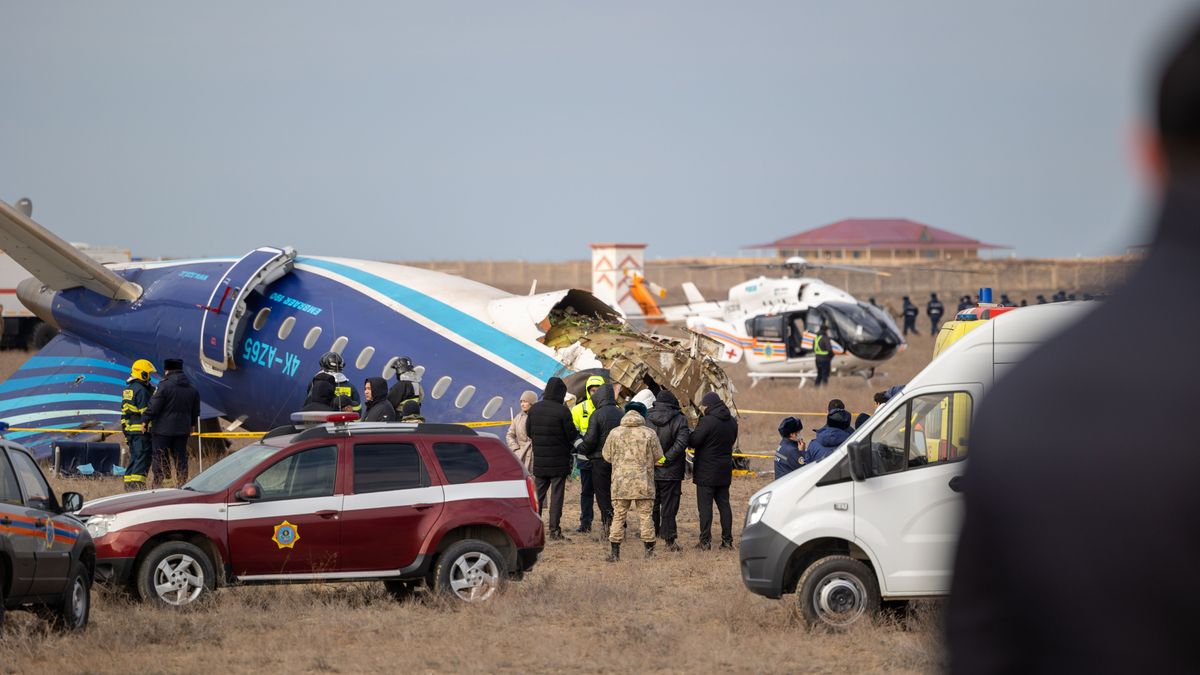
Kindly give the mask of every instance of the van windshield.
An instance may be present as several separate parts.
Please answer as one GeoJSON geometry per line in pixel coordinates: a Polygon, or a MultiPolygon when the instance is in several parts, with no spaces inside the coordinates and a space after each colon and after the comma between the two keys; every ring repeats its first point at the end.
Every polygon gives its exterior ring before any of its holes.
{"type": "Polygon", "coordinates": [[[184,489],[208,493],[228,489],[235,480],[279,450],[281,446],[262,443],[257,443],[245,447],[223,458],[199,474],[185,485],[184,489]]]}

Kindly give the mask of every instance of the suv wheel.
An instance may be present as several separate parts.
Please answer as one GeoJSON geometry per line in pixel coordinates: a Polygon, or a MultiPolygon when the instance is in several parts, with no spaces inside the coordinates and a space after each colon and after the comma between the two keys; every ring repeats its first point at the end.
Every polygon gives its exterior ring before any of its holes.
{"type": "Polygon", "coordinates": [[[493,597],[506,579],[507,572],[504,557],[493,545],[478,540],[464,540],[452,544],[439,558],[435,574],[437,590],[464,602],[483,602],[493,597]]]}
{"type": "Polygon", "coordinates": [[[136,571],[136,582],[138,594],[143,600],[159,602],[171,606],[179,607],[193,603],[205,593],[213,590],[215,577],[211,562],[206,554],[195,545],[182,541],[168,541],[158,545],[147,554],[136,571]]]}
{"type": "Polygon", "coordinates": [[[90,613],[91,595],[91,580],[84,566],[77,561],[73,567],[71,576],[61,599],[55,604],[50,607],[50,619],[52,624],[56,629],[64,631],[78,631],[84,629],[87,625],[90,613]]]}
{"type": "Polygon", "coordinates": [[[863,563],[847,556],[834,555],[819,559],[807,568],[798,583],[798,591],[802,615],[809,625],[823,624],[834,629],[843,629],[855,623],[864,617],[873,615],[880,609],[880,594],[874,573],[863,563]]]}

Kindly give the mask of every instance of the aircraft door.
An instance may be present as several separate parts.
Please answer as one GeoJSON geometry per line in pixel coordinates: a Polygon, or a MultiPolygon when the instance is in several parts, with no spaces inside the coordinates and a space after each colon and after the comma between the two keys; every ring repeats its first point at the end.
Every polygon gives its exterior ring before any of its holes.
{"type": "Polygon", "coordinates": [[[225,371],[234,368],[234,350],[246,311],[246,301],[251,293],[274,282],[292,271],[296,255],[293,248],[261,247],[248,253],[232,265],[214,288],[204,312],[201,326],[200,355],[201,366],[207,373],[220,377],[225,371]]]}

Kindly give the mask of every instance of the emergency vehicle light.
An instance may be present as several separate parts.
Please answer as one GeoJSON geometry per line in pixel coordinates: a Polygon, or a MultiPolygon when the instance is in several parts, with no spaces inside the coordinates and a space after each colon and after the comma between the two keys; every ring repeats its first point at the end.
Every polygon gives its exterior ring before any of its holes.
{"type": "Polygon", "coordinates": [[[354,412],[337,412],[315,411],[309,411],[305,412],[296,412],[291,414],[290,419],[295,424],[312,424],[335,423],[343,423],[355,421],[359,419],[359,414],[354,412]]]}

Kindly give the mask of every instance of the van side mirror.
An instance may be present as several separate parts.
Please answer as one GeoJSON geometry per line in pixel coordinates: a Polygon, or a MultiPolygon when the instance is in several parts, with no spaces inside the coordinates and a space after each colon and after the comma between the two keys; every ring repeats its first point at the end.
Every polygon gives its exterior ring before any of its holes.
{"type": "Polygon", "coordinates": [[[252,502],[260,500],[261,496],[260,488],[254,483],[247,483],[234,494],[235,498],[241,501],[252,502]]]}
{"type": "Polygon", "coordinates": [[[75,513],[82,509],[85,500],[81,493],[73,492],[66,492],[62,494],[62,500],[61,513],[75,513]]]}
{"type": "Polygon", "coordinates": [[[848,444],[847,449],[850,464],[851,476],[856,481],[863,481],[875,475],[871,443],[869,437],[848,444]]]}

